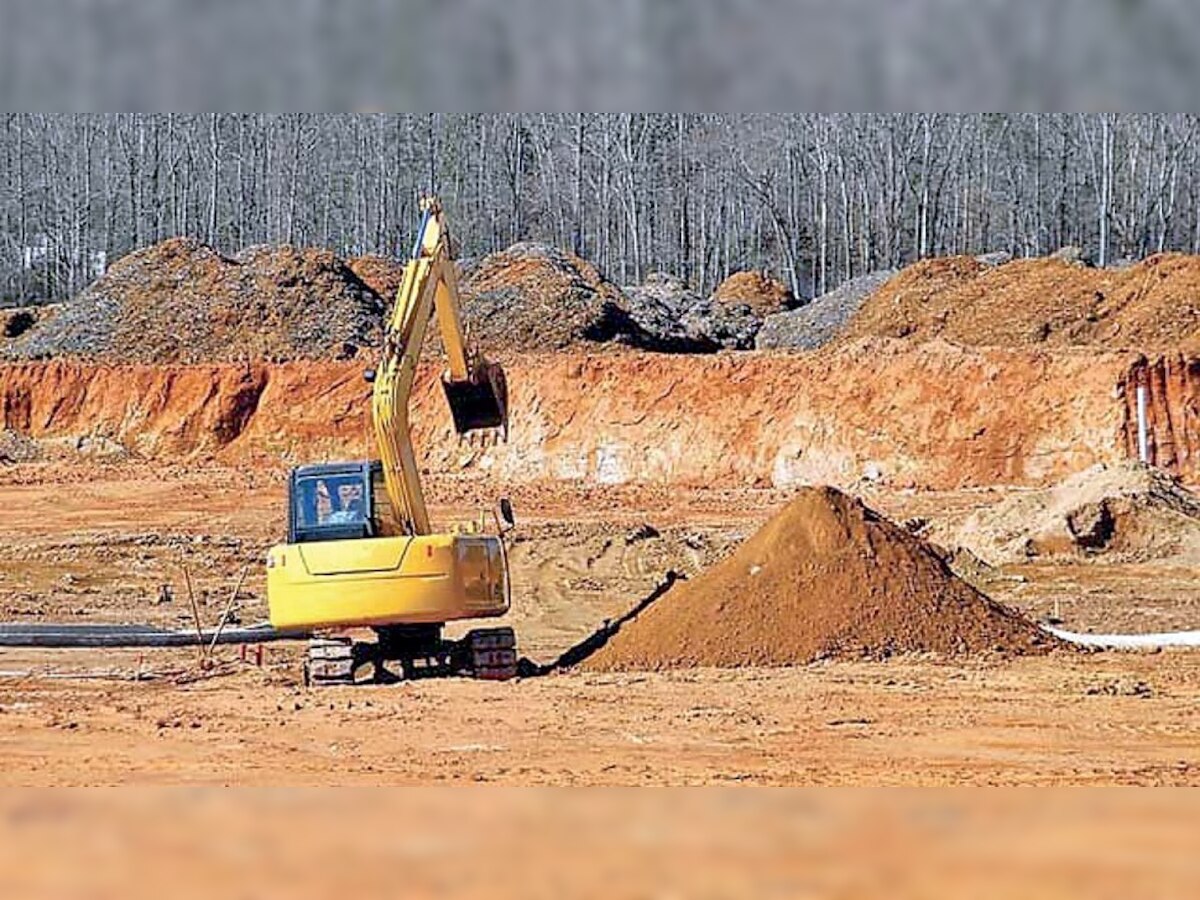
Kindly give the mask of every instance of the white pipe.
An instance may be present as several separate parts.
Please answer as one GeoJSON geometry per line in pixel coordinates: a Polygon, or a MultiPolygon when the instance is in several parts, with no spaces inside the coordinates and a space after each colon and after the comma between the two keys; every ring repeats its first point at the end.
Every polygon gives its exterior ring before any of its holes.
{"type": "Polygon", "coordinates": [[[1047,626],[1042,626],[1045,631],[1064,641],[1081,646],[1112,649],[1145,649],[1179,647],[1200,648],[1200,630],[1133,635],[1129,634],[1087,634],[1070,632],[1047,626]]]}
{"type": "Polygon", "coordinates": [[[1137,397],[1138,443],[1139,460],[1144,464],[1149,464],[1148,441],[1147,408],[1146,386],[1138,385],[1136,393],[1137,397]]]}

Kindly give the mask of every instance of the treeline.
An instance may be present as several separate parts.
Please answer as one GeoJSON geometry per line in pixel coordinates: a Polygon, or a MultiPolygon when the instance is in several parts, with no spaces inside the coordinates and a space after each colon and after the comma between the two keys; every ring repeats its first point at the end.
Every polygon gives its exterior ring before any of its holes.
{"type": "Polygon", "coordinates": [[[462,255],[482,255],[520,240],[542,240],[575,250],[622,284],[659,270],[680,274],[704,291],[737,268],[770,269],[804,298],[831,289],[847,278],[932,255],[1007,251],[1018,257],[1078,244],[1099,265],[1168,248],[1200,253],[1200,146],[1195,115],[1041,114],[1004,115],[394,114],[359,114],[5,114],[0,127],[0,301],[42,302],[72,295],[118,256],[173,235],[191,235],[229,252],[254,244],[282,242],[329,247],[344,255],[408,253],[420,194],[434,190],[445,198],[462,255]]]}

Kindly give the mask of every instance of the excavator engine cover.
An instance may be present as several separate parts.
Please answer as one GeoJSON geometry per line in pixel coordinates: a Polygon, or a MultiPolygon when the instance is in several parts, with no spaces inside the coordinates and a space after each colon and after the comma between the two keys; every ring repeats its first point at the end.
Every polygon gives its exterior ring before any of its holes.
{"type": "Polygon", "coordinates": [[[508,416],[508,402],[506,377],[503,369],[497,362],[484,365],[475,379],[459,381],[443,379],[442,383],[451,412],[456,432],[461,435],[473,431],[496,428],[502,428],[507,434],[508,416]]]}

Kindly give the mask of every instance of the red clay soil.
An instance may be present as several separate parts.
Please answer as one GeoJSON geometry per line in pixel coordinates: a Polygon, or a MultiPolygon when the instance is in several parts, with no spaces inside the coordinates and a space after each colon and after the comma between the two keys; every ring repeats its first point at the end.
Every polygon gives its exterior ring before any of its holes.
{"type": "Polygon", "coordinates": [[[1156,350],[1200,347],[1200,256],[1160,253],[1126,269],[1092,269],[1054,258],[1019,260],[993,268],[966,256],[926,260],[904,269],[864,303],[841,338],[893,337],[923,340],[938,338],[969,346],[1079,345],[1156,350]]]}
{"type": "MultiPolygon", "coordinates": [[[[1132,393],[1124,387],[1133,357],[1080,350],[970,350],[936,342],[912,347],[896,341],[830,349],[817,354],[526,354],[504,358],[511,392],[511,428],[508,442],[484,446],[460,443],[453,431],[438,378],[442,363],[432,360],[420,367],[413,398],[413,437],[424,466],[436,472],[483,475],[508,482],[567,481],[576,483],[789,488],[804,484],[854,485],[865,478],[895,487],[957,488],[1000,483],[1036,485],[1050,484],[1097,463],[1128,459],[1132,393]]],[[[98,366],[66,361],[0,366],[0,425],[39,440],[103,437],[151,459],[216,454],[233,463],[264,456],[288,462],[374,453],[370,433],[370,386],[362,380],[362,361],[296,362],[273,365],[98,366]]],[[[1194,478],[1200,459],[1200,435],[1188,410],[1200,394],[1200,366],[1181,358],[1171,372],[1172,394],[1151,393],[1151,437],[1163,460],[1169,438],[1180,474],[1194,478]]]]}
{"type": "Polygon", "coordinates": [[[1015,655],[1046,652],[1056,643],[1022,616],[992,601],[952,573],[926,543],[834,488],[803,488],[791,502],[732,555],[692,581],[678,585],[627,624],[582,665],[600,671],[704,667],[777,666],[807,663],[826,658],[883,658],[902,653],[934,653],[945,656],[988,653],[1015,655]]]}
{"type": "Polygon", "coordinates": [[[796,305],[796,299],[789,288],[780,281],[765,272],[756,270],[736,272],[727,277],[714,291],[712,299],[722,305],[744,304],[749,306],[755,314],[761,317],[782,311],[796,305]]]}

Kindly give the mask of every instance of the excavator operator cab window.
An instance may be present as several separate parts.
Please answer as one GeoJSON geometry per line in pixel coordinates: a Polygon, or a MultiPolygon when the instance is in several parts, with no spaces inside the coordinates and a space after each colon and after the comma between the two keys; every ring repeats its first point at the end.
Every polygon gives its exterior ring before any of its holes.
{"type": "Polygon", "coordinates": [[[375,530],[372,519],[370,470],[365,464],[341,464],[327,467],[308,466],[293,471],[290,488],[291,523],[291,541],[296,542],[349,539],[374,536],[375,530]]]}
{"type": "Polygon", "coordinates": [[[365,518],[363,486],[360,480],[353,476],[314,476],[299,481],[302,499],[301,510],[302,524],[307,527],[327,525],[351,525],[361,523],[365,518]]]}

